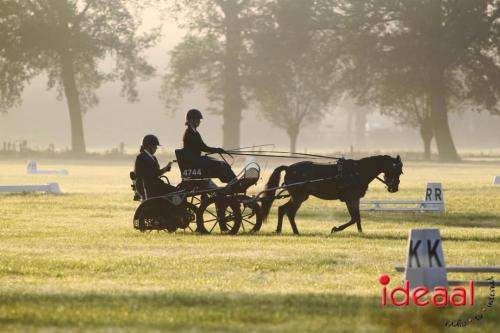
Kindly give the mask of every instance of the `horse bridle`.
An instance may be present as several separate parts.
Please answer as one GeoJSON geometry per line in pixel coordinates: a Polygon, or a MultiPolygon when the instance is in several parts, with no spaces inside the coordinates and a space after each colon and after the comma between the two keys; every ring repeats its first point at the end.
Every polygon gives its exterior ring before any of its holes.
{"type": "Polygon", "coordinates": [[[386,181],[381,178],[378,176],[376,176],[377,181],[378,180],[387,186],[389,186],[386,181]]]}
{"type": "MultiPolygon", "coordinates": [[[[378,180],[384,184],[388,187],[391,187],[389,186],[393,185],[391,181],[390,183],[391,183],[390,185],[389,182],[388,182],[381,178],[377,175],[376,178],[378,180]]],[[[401,162],[398,162],[398,165],[401,165],[401,162]]],[[[393,165],[396,166],[396,164],[393,165]]],[[[403,174],[402,171],[401,174],[403,174]]],[[[395,177],[394,179],[396,179],[395,177]]]]}
{"type": "MultiPolygon", "coordinates": [[[[375,178],[384,184],[388,187],[392,187],[390,186],[394,185],[393,182],[388,182],[378,176],[375,178]]],[[[396,179],[395,177],[394,179],[396,179]]]]}

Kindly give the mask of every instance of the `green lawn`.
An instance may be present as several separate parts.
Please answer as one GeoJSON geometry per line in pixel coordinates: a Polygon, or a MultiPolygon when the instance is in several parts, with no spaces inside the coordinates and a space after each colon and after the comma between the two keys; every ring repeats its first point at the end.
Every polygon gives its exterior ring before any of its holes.
{"type": "MultiPolygon", "coordinates": [[[[201,236],[192,234],[140,233],[132,229],[132,216],[137,205],[132,199],[128,176],[130,166],[123,163],[105,164],[101,162],[39,162],[39,169],[68,168],[70,176],[25,175],[25,163],[0,162],[0,184],[59,182],[64,195],[26,194],[0,194],[0,331],[11,332],[123,331],[222,332],[331,332],[344,331],[367,332],[443,332],[445,320],[466,319],[477,313],[486,301],[488,289],[476,289],[476,306],[464,308],[410,308],[381,307],[380,302],[381,287],[377,281],[380,274],[388,274],[392,277],[391,288],[403,277],[394,271],[394,266],[404,264],[407,236],[410,228],[439,227],[444,243],[444,254],[447,265],[499,265],[500,241],[500,187],[491,186],[492,176],[500,174],[500,164],[466,164],[458,165],[406,163],[398,194],[389,194],[378,181],[373,183],[365,199],[422,199],[427,180],[443,182],[447,213],[362,213],[364,234],[358,234],[354,226],[334,235],[329,234],[331,227],[348,221],[347,211],[341,202],[311,199],[303,205],[296,218],[301,237],[292,236],[288,220],[284,224],[284,236],[272,235],[276,222],[275,210],[259,235],[201,236]]],[[[496,300],[493,309],[484,313],[484,318],[465,328],[453,328],[448,331],[493,332],[500,326],[500,300],[496,300]]],[[[487,278],[491,274],[452,274],[450,279],[487,278]]]]}

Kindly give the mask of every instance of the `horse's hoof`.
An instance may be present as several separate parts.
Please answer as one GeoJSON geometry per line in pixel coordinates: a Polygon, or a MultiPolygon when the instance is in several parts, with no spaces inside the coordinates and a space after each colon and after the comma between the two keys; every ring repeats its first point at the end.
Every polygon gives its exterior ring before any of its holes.
{"type": "Polygon", "coordinates": [[[331,234],[335,233],[341,230],[338,229],[340,228],[335,227],[334,226],[331,230],[331,234]]]}
{"type": "Polygon", "coordinates": [[[274,235],[281,235],[281,231],[276,230],[276,231],[273,232],[274,235]]]}

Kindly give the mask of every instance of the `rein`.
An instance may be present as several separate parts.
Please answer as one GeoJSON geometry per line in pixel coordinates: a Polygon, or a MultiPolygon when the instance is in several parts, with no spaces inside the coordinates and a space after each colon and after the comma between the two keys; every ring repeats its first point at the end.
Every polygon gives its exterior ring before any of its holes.
{"type": "Polygon", "coordinates": [[[227,153],[227,155],[231,157],[232,161],[230,164],[227,161],[224,157],[222,153],[219,153],[219,155],[225,163],[231,165],[231,167],[234,161],[234,159],[231,153],[227,153]]]}
{"type": "Polygon", "coordinates": [[[389,186],[386,181],[385,181],[381,178],[378,176],[375,178],[387,186],[389,186]]]}
{"type": "Polygon", "coordinates": [[[252,148],[253,149],[257,147],[273,147],[276,145],[272,144],[264,144],[260,145],[256,145],[244,147],[235,148],[227,149],[229,151],[239,151],[248,149],[252,148]]]}
{"type": "MultiPolygon", "coordinates": [[[[298,159],[302,159],[305,157],[299,156],[287,156],[270,154],[266,154],[248,153],[238,153],[231,151],[230,152],[228,151],[231,155],[246,156],[250,156],[269,157],[285,158],[298,159]]],[[[320,159],[318,158],[312,158],[315,159],[320,159]]]]}
{"type": "Polygon", "coordinates": [[[276,157],[283,158],[293,158],[297,159],[301,158],[308,157],[312,159],[328,159],[339,160],[343,158],[312,154],[302,153],[297,153],[278,151],[248,151],[236,152],[233,150],[226,151],[232,155],[251,156],[276,157]],[[291,156],[281,155],[283,154],[288,154],[291,156]]]}

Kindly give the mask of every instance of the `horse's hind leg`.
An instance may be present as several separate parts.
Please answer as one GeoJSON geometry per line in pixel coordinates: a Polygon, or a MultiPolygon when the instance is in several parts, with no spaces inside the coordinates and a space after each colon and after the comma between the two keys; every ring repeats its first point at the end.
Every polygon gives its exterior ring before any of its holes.
{"type": "Polygon", "coordinates": [[[291,199],[283,205],[278,207],[278,222],[277,227],[275,232],[278,234],[279,234],[282,232],[282,228],[283,220],[285,213],[287,213],[288,207],[290,206],[291,200],[291,199]]]}
{"type": "Polygon", "coordinates": [[[295,235],[299,234],[295,221],[295,217],[297,212],[301,205],[307,198],[308,197],[303,197],[297,198],[299,197],[294,197],[291,201],[291,203],[286,213],[291,225],[293,231],[295,235]]]}

